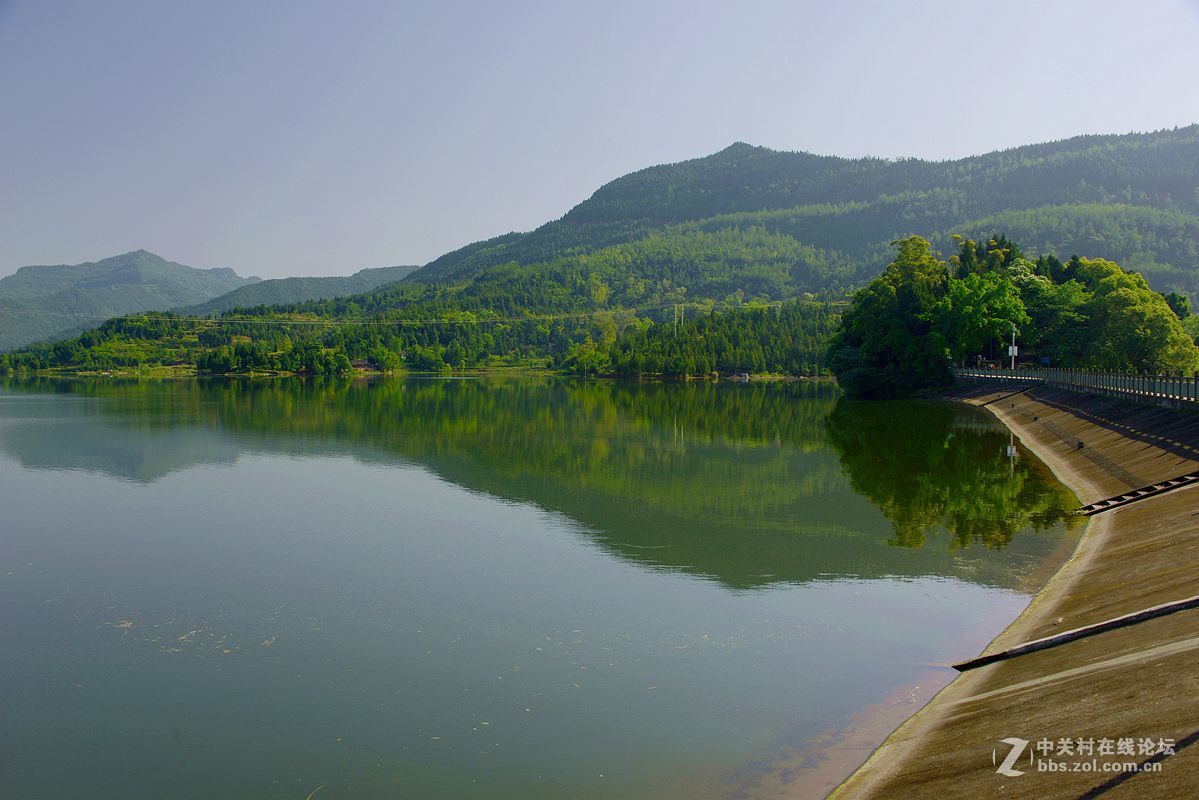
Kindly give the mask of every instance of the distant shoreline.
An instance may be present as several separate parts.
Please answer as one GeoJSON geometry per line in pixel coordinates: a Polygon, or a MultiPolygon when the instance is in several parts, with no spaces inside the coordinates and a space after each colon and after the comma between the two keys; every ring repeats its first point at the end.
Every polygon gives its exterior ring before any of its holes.
{"type": "MultiPolygon", "coordinates": [[[[469,369],[436,371],[406,370],[392,372],[358,369],[339,377],[351,380],[366,378],[440,377],[537,376],[566,377],[599,380],[654,382],[778,382],[809,381],[830,382],[836,379],[830,375],[793,375],[769,373],[752,373],[744,378],[736,374],[722,374],[717,377],[706,375],[680,375],[648,374],[640,376],[608,375],[583,376],[559,370],[542,367],[501,366],[469,369]]],[[[221,379],[265,379],[330,377],[312,375],[305,373],[262,371],[228,373],[199,373],[191,366],[166,367],[156,366],[143,369],[87,370],[39,370],[4,374],[0,373],[0,377],[17,378],[25,377],[46,378],[120,378],[221,379]]]]}

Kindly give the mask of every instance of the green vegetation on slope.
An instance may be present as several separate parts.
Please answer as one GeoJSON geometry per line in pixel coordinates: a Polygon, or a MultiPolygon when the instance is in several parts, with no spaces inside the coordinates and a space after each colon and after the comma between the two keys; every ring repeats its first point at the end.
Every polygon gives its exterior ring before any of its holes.
{"type": "Polygon", "coordinates": [[[242,278],[229,268],[198,269],[167,261],[149,252],[139,250],[99,261],[70,266],[28,266],[0,280],[0,350],[6,350],[79,332],[95,325],[106,318],[146,310],[162,310],[203,301],[255,282],[258,278],[242,278]]]}
{"type": "Polygon", "coordinates": [[[572,348],[567,364],[575,373],[613,373],[626,376],[655,375],[707,375],[713,373],[767,373],[793,375],[815,375],[828,372],[823,361],[824,347],[837,326],[839,306],[831,303],[791,302],[772,307],[740,309],[682,320],[677,324],[665,323],[631,328],[621,337],[612,341],[604,358],[602,349],[589,339],[572,348]]]}
{"type": "Polygon", "coordinates": [[[216,314],[233,309],[247,309],[276,305],[292,304],[369,292],[402,279],[415,270],[414,265],[363,269],[349,276],[317,277],[295,277],[265,280],[240,287],[205,302],[173,309],[176,313],[187,316],[216,314]]]}
{"type": "MultiPolygon", "coordinates": [[[[877,274],[894,240],[933,230],[937,241],[993,223],[1009,224],[1048,255],[1094,252],[1143,268],[1161,291],[1193,292],[1197,278],[1195,233],[1199,226],[1199,126],[1151,134],[1083,137],[937,164],[918,160],[845,159],[774,151],[739,144],[706,158],[643,170],[611,182],[562,218],[526,234],[508,234],[449,253],[396,283],[368,293],[225,313],[216,323],[150,316],[116,322],[60,346],[36,349],[6,359],[8,367],[100,368],[179,363],[219,372],[261,369],[313,372],[335,371],[354,361],[368,361],[381,368],[465,368],[498,365],[566,365],[581,372],[701,373],[735,364],[735,371],[823,369],[806,340],[828,322],[830,303],[877,274]],[[680,314],[689,334],[706,336],[728,326],[721,315],[790,303],[804,318],[791,342],[758,340],[763,358],[753,355],[758,345],[704,342],[681,351],[670,343],[680,314]]],[[[982,272],[947,298],[937,295],[942,323],[948,326],[953,305],[1008,288],[982,272]]],[[[944,373],[945,350],[964,358],[986,330],[962,331],[924,355],[929,370],[944,373]]],[[[1093,352],[1078,364],[1113,363],[1093,352]]],[[[782,331],[758,326],[763,336],[779,337],[782,331]]],[[[1137,363],[1153,364],[1154,357],[1137,355],[1137,363]]],[[[1054,358],[1075,357],[1059,346],[1054,358]]]]}
{"type": "Polygon", "coordinates": [[[966,239],[948,263],[938,259],[926,239],[912,236],[898,243],[898,254],[881,276],[856,293],[830,345],[830,364],[842,386],[852,395],[872,398],[900,396],[949,384],[951,366],[998,355],[1010,331],[1017,327],[1024,355],[1052,365],[1113,371],[1189,373],[1199,369],[1199,350],[1180,319],[1185,297],[1173,296],[1176,309],[1138,274],[1127,272],[1111,261],[1073,257],[1067,264],[1051,255],[1028,261],[1016,245],[1002,236],[982,244],[966,239]]]}
{"type": "MultiPolygon", "coordinates": [[[[1031,252],[1052,254],[1064,260],[1075,254],[1101,253],[1131,271],[1141,273],[1152,287],[1163,292],[1177,291],[1193,296],[1199,293],[1199,216],[1175,210],[1120,204],[1056,205],[1031,209],[1009,210],[958,226],[951,232],[984,241],[997,231],[1002,231],[1012,240],[1020,242],[1031,252]]],[[[950,234],[942,233],[929,237],[939,248],[948,249],[955,245],[950,234]]]]}
{"type": "Polygon", "coordinates": [[[824,256],[795,275],[801,291],[839,290],[866,283],[885,260],[889,242],[919,232],[945,231],[933,241],[945,247],[952,232],[977,237],[1012,226],[1018,239],[1065,260],[1074,253],[1097,252],[1144,271],[1157,290],[1194,292],[1199,286],[1199,267],[1193,235],[1188,243],[1184,235],[1199,228],[1199,125],[1182,129],[1120,136],[1085,136],[950,161],[851,159],[774,151],[739,143],[705,158],[645,169],[610,182],[563,217],[526,234],[511,234],[448,253],[412,275],[413,282],[462,282],[504,263],[535,264],[633,241],[674,228],[708,230],[764,228],[824,256]]]}
{"type": "MultiPolygon", "coordinates": [[[[798,296],[792,270],[806,251],[787,238],[752,229],[711,233],[699,231],[658,236],[540,265],[502,265],[462,285],[399,283],[365,295],[227,313],[212,320],[157,314],[112,320],[75,340],[0,358],[0,367],[108,369],[144,365],[186,364],[217,373],[259,370],[323,373],[345,370],[352,361],[367,361],[384,371],[406,366],[424,370],[567,362],[585,372],[595,372],[594,364],[577,359],[578,347],[600,342],[608,363],[621,364],[623,371],[704,374],[734,363],[734,370],[818,371],[823,340],[831,328],[827,304],[798,300],[756,328],[765,335],[782,335],[779,342],[720,344],[720,357],[708,358],[691,344],[681,360],[659,359],[650,351],[639,367],[621,356],[615,343],[628,331],[644,332],[677,315],[689,321],[719,309],[735,311],[746,306],[747,289],[755,302],[798,296]],[[781,321],[799,327],[784,332],[781,321]]],[[[753,315],[736,318],[751,323],[753,315]]]]}

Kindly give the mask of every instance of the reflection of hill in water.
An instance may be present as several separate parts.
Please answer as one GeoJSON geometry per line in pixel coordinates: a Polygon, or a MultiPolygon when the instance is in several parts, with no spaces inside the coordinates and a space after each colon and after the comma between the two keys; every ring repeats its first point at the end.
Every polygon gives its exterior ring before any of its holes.
{"type": "Polygon", "coordinates": [[[0,406],[0,449],[27,468],[55,470],[80,470],[102,473],[137,482],[151,483],[177,470],[201,464],[233,464],[241,451],[236,442],[226,435],[197,426],[149,427],[134,419],[125,420],[104,412],[102,403],[70,403],[67,408],[39,399],[30,402],[10,396],[0,406]]]}
{"type": "Polygon", "coordinates": [[[10,382],[0,402],[0,450],[31,468],[90,470],[145,483],[201,463],[231,464],[243,453],[352,457],[374,463],[420,463],[458,486],[564,513],[586,527],[597,544],[629,561],[714,578],[734,588],[852,575],[944,575],[997,585],[1015,585],[1058,541],[1057,535],[1016,535],[1031,525],[1052,524],[1073,500],[1036,461],[1026,456],[1011,464],[1003,453],[1008,436],[983,413],[931,403],[864,404],[843,402],[829,384],[713,385],[579,383],[560,380],[437,380],[336,383],[293,381],[235,382],[10,382]],[[39,395],[48,391],[69,402],[52,402],[39,395]]]}

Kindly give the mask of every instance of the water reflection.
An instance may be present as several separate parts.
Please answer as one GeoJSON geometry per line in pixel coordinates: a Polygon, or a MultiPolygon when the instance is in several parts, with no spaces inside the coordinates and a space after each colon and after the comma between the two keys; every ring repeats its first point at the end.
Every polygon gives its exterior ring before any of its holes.
{"type": "Polygon", "coordinates": [[[982,411],[936,403],[847,401],[828,383],[642,385],[526,378],[511,380],[201,381],[8,381],[0,405],[0,450],[29,468],[86,470],[146,484],[200,464],[231,464],[247,452],[317,457],[348,455],[365,462],[417,463],[461,487],[567,514],[603,549],[646,567],[696,574],[739,589],[841,576],[948,575],[997,586],[1019,586],[1034,563],[1057,545],[1058,537],[1017,534],[1054,527],[1076,503],[1035,458],[1007,459],[1005,431],[982,411]],[[79,402],[46,403],[47,393],[79,402]]]}
{"type": "Polygon", "coordinates": [[[1025,529],[1044,530],[1065,521],[1076,526],[1080,519],[1069,512],[1078,503],[1070,492],[1047,476],[1045,466],[1033,458],[1022,457],[1008,434],[973,409],[939,403],[891,401],[871,402],[840,399],[826,420],[827,432],[856,491],[862,493],[883,510],[895,529],[891,544],[909,548],[925,546],[928,537],[943,529],[952,535],[952,545],[964,547],[976,542],[995,549],[1009,545],[1017,534],[1025,529]]]}
{"type": "Polygon", "coordinates": [[[320,797],[419,797],[625,800],[754,796],[763,760],[780,753],[807,757],[806,744],[902,687],[928,683],[929,665],[974,655],[1026,602],[1014,588],[1070,540],[1060,530],[1019,530],[1059,512],[1060,491],[1035,460],[995,461],[1007,438],[984,413],[932,404],[847,405],[828,384],[724,385],[628,385],[525,378],[516,380],[140,382],[38,381],[0,386],[0,493],[5,509],[0,607],[5,609],[4,647],[0,649],[0,753],[20,753],[0,770],[0,797],[148,797],[294,800],[325,784],[320,797]]]}

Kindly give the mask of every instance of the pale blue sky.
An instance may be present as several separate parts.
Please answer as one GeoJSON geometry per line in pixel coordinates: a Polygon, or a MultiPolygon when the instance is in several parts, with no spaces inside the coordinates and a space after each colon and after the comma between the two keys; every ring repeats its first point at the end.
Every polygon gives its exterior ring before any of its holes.
{"type": "Polygon", "coordinates": [[[1199,4],[1194,0],[1103,0],[843,2],[449,2],[253,0],[226,2],[0,0],[0,276],[28,263],[79,263],[142,247],[193,266],[229,266],[259,276],[342,274],[367,266],[424,262],[468,242],[556,219],[604,182],[644,166],[708,154],[738,140],[780,149],[836,154],[948,158],[1084,133],[1142,131],[1199,123],[1199,4]]]}

